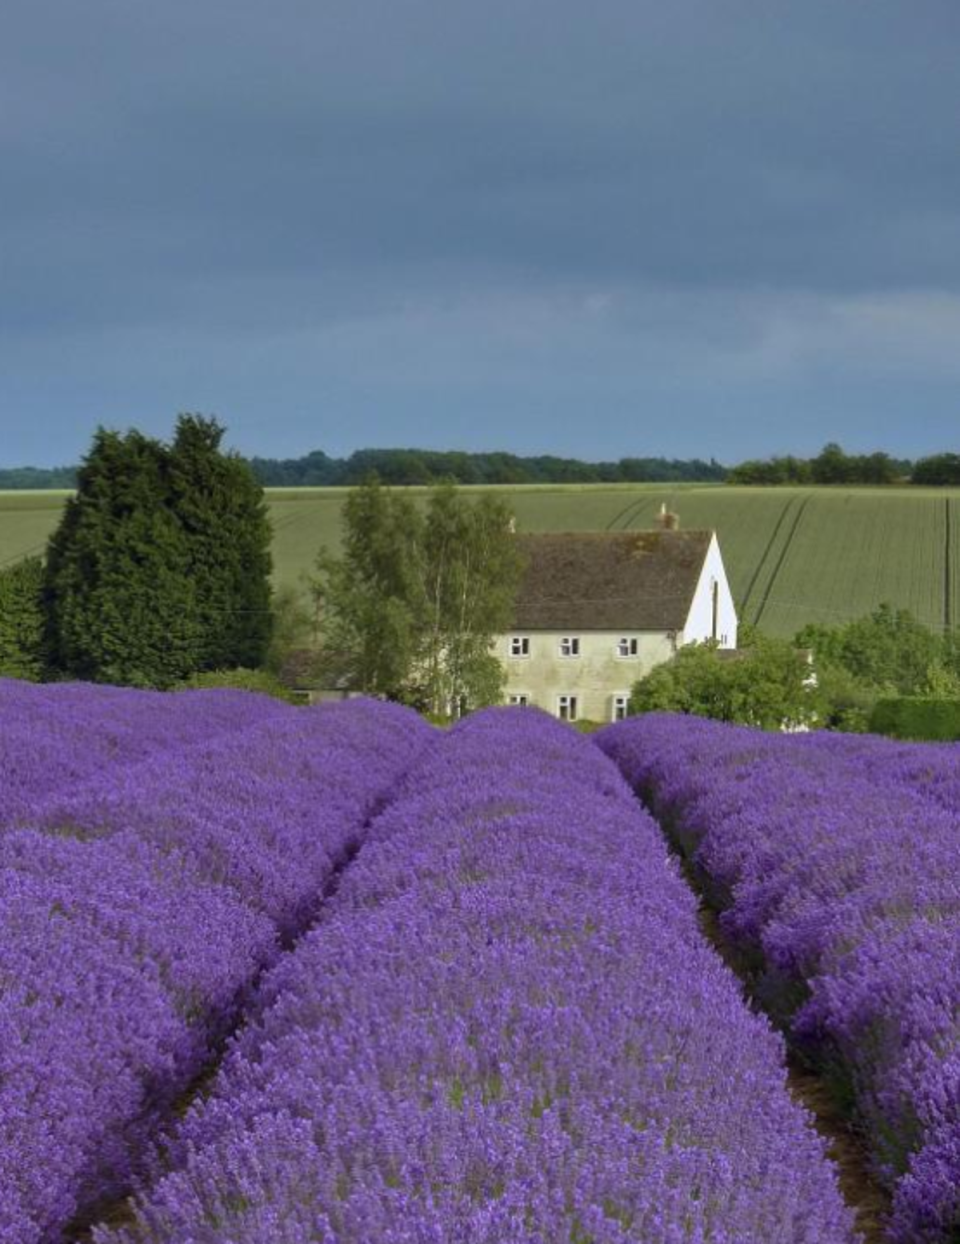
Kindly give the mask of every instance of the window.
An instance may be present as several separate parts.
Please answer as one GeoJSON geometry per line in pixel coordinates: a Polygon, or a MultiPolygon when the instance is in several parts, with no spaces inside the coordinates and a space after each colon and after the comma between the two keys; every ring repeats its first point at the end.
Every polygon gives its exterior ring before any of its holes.
{"type": "Polygon", "coordinates": [[[577,697],[574,695],[560,695],[558,698],[558,715],[561,720],[573,722],[577,720],[577,697]]]}
{"type": "Polygon", "coordinates": [[[617,656],[620,658],[629,658],[638,656],[638,639],[635,637],[621,637],[618,642],[617,647],[617,656]]]}
{"type": "Polygon", "coordinates": [[[580,642],[579,637],[565,637],[560,639],[559,648],[559,653],[561,657],[578,657],[580,654],[580,642]]]}
{"type": "Polygon", "coordinates": [[[612,700],[612,706],[611,721],[623,721],[627,716],[629,697],[629,693],[618,693],[613,695],[612,700]]]}
{"type": "Polygon", "coordinates": [[[508,701],[511,706],[526,707],[529,705],[529,697],[527,693],[514,693],[509,695],[508,701]]]}
{"type": "Polygon", "coordinates": [[[528,657],[530,652],[530,644],[529,637],[515,635],[510,638],[509,650],[511,657],[528,657]]]}

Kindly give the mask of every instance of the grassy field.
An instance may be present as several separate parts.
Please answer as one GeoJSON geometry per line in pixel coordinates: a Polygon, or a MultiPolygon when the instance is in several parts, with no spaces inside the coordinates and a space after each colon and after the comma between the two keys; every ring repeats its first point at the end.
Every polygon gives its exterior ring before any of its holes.
{"type": "MultiPolygon", "coordinates": [[[[909,609],[926,624],[936,629],[960,623],[960,490],[919,489],[739,488],[717,485],[551,485],[504,488],[523,531],[637,530],[651,526],[662,501],[679,513],[683,528],[716,527],[732,586],[743,617],[774,634],[791,634],[808,621],[835,623],[863,614],[884,600],[909,609]]],[[[277,583],[301,584],[321,544],[337,547],[343,490],[335,489],[267,490],[275,532],[274,551],[277,583]]],[[[62,492],[0,492],[0,566],[41,551],[68,494],[62,492]]]]}

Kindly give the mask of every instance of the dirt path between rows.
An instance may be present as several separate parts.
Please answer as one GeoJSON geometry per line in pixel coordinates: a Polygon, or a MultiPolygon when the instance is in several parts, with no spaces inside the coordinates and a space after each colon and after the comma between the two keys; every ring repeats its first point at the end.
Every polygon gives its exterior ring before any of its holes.
{"type": "MultiPolygon", "coordinates": [[[[817,1131],[827,1142],[829,1155],[837,1169],[839,1186],[846,1202],[855,1214],[857,1228],[863,1234],[864,1244],[885,1244],[884,1223],[889,1215],[891,1205],[889,1195],[871,1173],[868,1153],[821,1077],[808,1067],[794,1053],[788,1053],[788,1087],[795,1101],[811,1113],[817,1131]]],[[[764,1014],[763,1008],[753,999],[749,974],[744,971],[743,958],[730,943],[720,925],[719,914],[705,899],[693,870],[682,856],[678,855],[684,875],[699,899],[699,921],[705,936],[740,980],[748,1001],[754,1010],[764,1014]]]]}

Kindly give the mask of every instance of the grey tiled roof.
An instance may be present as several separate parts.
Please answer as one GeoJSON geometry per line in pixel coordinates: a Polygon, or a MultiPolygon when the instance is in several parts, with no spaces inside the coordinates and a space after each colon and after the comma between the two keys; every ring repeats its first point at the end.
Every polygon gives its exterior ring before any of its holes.
{"type": "Polygon", "coordinates": [[[515,628],[519,630],[613,630],[658,631],[681,630],[686,620],[712,536],[710,531],[659,530],[617,533],[595,532],[525,534],[516,536],[526,564],[515,608],[515,628]]]}

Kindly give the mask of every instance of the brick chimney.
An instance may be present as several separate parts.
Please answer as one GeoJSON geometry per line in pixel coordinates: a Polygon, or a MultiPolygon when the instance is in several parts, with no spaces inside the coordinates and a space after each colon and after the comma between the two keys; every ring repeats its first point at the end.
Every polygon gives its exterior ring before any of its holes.
{"type": "Polygon", "coordinates": [[[662,503],[656,521],[659,528],[665,531],[675,531],[679,529],[679,516],[675,513],[667,510],[666,503],[662,503]]]}

